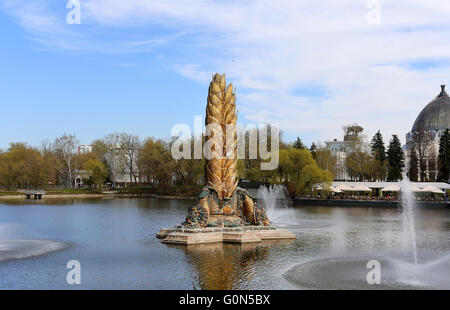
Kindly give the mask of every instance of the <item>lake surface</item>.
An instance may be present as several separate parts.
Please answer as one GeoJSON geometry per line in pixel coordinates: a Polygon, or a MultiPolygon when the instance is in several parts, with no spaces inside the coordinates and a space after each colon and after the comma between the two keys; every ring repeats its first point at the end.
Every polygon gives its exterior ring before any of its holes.
{"type": "Polygon", "coordinates": [[[367,261],[371,259],[378,259],[382,265],[382,274],[387,288],[449,288],[450,270],[450,209],[415,209],[415,215],[419,266],[411,267],[412,259],[409,245],[405,244],[402,213],[401,209],[377,208],[300,207],[282,208],[274,212],[273,218],[275,225],[292,230],[297,235],[297,240],[246,245],[218,244],[188,246],[164,245],[154,236],[162,227],[171,227],[183,221],[191,204],[196,202],[188,200],[141,199],[78,199],[72,200],[14,201],[0,201],[0,240],[47,240],[65,245],[62,249],[43,255],[0,261],[0,289],[273,289],[362,288],[366,286],[367,261]],[[66,281],[67,272],[66,265],[69,260],[78,260],[81,265],[81,285],[68,285],[66,281]]]}

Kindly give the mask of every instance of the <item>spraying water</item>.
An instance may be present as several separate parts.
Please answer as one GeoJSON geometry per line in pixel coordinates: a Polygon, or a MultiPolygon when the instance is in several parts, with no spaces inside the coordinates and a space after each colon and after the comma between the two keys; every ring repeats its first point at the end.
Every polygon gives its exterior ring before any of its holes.
{"type": "Polygon", "coordinates": [[[412,191],[412,185],[408,178],[405,175],[400,183],[401,197],[401,203],[403,210],[403,230],[404,236],[403,241],[405,246],[412,248],[413,254],[413,258],[416,266],[418,262],[417,253],[416,236],[415,229],[414,208],[415,202],[414,198],[414,194],[412,191]]]}
{"type": "Polygon", "coordinates": [[[262,200],[266,213],[270,221],[275,221],[280,214],[279,209],[280,206],[284,207],[288,206],[286,204],[287,199],[286,190],[284,186],[280,185],[276,185],[268,187],[262,186],[258,189],[258,198],[262,200]]]}

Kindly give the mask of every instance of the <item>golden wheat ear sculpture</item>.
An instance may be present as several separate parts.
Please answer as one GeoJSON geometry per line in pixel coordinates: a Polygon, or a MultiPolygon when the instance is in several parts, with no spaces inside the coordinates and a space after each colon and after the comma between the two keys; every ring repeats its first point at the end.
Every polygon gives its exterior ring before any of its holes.
{"type": "Polygon", "coordinates": [[[221,75],[217,73],[214,76],[209,88],[206,112],[206,126],[214,124],[214,126],[210,126],[211,130],[206,140],[211,146],[212,155],[215,157],[206,161],[206,185],[213,188],[217,193],[220,199],[231,197],[237,188],[237,147],[236,122],[237,120],[235,92],[231,83],[227,87],[225,74],[221,75]],[[220,128],[222,132],[217,132],[220,128]]]}

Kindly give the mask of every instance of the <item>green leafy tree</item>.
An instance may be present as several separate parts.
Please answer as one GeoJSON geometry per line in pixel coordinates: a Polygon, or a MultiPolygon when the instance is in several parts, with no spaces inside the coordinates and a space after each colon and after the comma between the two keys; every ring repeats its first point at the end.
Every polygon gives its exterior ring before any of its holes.
{"type": "Polygon", "coordinates": [[[44,185],[48,177],[47,167],[44,163],[44,160],[41,153],[37,150],[28,146],[24,143],[11,143],[10,147],[7,152],[0,154],[0,186],[8,189],[37,188],[44,185]]]}
{"type": "Polygon", "coordinates": [[[57,159],[53,143],[49,140],[44,140],[41,145],[40,151],[42,155],[44,163],[44,168],[46,172],[46,179],[45,184],[51,185],[60,184],[60,175],[57,164],[57,159]]]}
{"type": "Polygon", "coordinates": [[[168,149],[167,149],[162,141],[149,138],[145,142],[139,156],[139,161],[140,173],[145,176],[148,182],[161,185],[171,184],[173,172],[175,168],[175,161],[172,157],[168,149]]]}
{"type": "Polygon", "coordinates": [[[405,157],[401,145],[400,141],[397,135],[393,135],[388,148],[387,154],[388,168],[387,181],[397,181],[402,179],[402,172],[405,165],[404,162],[405,157]]]}
{"type": "Polygon", "coordinates": [[[83,164],[82,168],[85,170],[89,171],[90,176],[86,183],[95,185],[96,187],[101,188],[103,187],[104,182],[105,182],[108,175],[108,171],[104,163],[98,159],[93,158],[88,160],[83,164]]]}
{"type": "Polygon", "coordinates": [[[289,191],[291,196],[309,193],[311,190],[314,184],[325,182],[331,182],[333,178],[332,173],[326,170],[320,169],[312,157],[311,153],[307,149],[299,150],[293,147],[286,149],[280,150],[280,160],[278,172],[289,191]]]}
{"type": "Polygon", "coordinates": [[[98,159],[104,163],[106,166],[107,164],[107,155],[109,150],[107,145],[104,140],[99,139],[97,140],[96,140],[91,143],[92,151],[91,153],[98,159]]]}
{"type": "Polygon", "coordinates": [[[352,180],[361,181],[365,181],[369,169],[368,164],[371,159],[370,154],[364,151],[360,148],[357,148],[350,152],[346,158],[346,162],[347,170],[349,175],[352,180]]]}

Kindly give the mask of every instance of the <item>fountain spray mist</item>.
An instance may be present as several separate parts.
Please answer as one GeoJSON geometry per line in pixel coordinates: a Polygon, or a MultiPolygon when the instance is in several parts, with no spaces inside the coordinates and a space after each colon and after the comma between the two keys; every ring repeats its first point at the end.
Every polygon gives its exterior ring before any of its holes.
{"type": "Polygon", "coordinates": [[[270,187],[262,186],[258,189],[258,195],[259,199],[261,199],[265,209],[267,215],[270,221],[276,221],[278,215],[276,211],[278,206],[282,205],[286,207],[287,196],[285,187],[281,185],[275,185],[270,187]]]}
{"type": "Polygon", "coordinates": [[[401,204],[403,211],[403,241],[407,248],[412,248],[414,262],[417,266],[418,260],[417,254],[416,235],[415,230],[414,207],[415,205],[414,194],[412,190],[412,184],[409,180],[404,174],[403,179],[400,183],[401,197],[401,204]]]}

